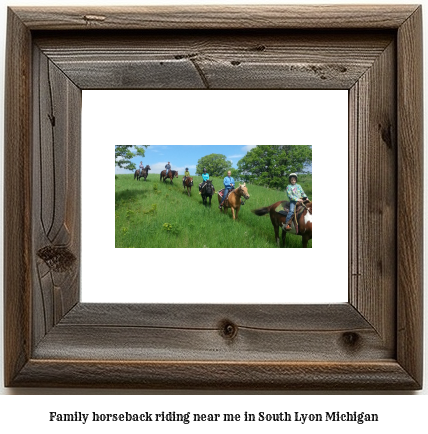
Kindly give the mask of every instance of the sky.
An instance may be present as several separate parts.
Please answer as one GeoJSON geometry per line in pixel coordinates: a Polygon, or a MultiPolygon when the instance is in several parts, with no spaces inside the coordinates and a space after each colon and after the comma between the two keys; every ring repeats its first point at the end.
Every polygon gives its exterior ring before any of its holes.
{"type": "MultiPolygon", "coordinates": [[[[145,157],[141,160],[141,157],[136,157],[131,160],[138,166],[142,160],[144,166],[148,164],[151,168],[153,173],[159,173],[163,170],[169,160],[173,170],[178,170],[179,174],[183,175],[187,166],[191,175],[195,175],[196,166],[200,158],[213,153],[225,155],[227,159],[233,163],[233,167],[237,168],[237,162],[244,157],[249,150],[256,145],[241,146],[243,145],[213,145],[209,146],[201,145],[184,145],[180,146],[170,145],[150,145],[145,151],[145,157]]],[[[129,172],[116,166],[116,173],[131,173],[129,172]]]]}

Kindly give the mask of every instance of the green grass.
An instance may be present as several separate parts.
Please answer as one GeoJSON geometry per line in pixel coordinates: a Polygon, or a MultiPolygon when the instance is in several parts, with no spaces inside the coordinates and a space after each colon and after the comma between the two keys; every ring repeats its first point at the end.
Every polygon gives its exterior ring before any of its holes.
{"type": "MultiPolygon", "coordinates": [[[[237,220],[233,222],[231,210],[225,215],[218,208],[217,194],[213,196],[211,207],[202,205],[202,199],[198,192],[198,184],[202,181],[201,177],[193,176],[194,184],[190,198],[182,186],[182,176],[173,180],[174,184],[159,182],[159,175],[150,174],[146,181],[135,181],[132,175],[116,175],[115,204],[115,244],[117,248],[139,248],[146,247],[159,248],[163,247],[190,248],[226,248],[230,247],[249,248],[277,248],[272,224],[268,215],[260,217],[252,213],[251,209],[261,208],[286,199],[285,192],[247,184],[250,199],[241,208],[237,220]]],[[[301,248],[301,237],[287,233],[287,248],[301,248]]],[[[304,175],[299,181],[310,200],[312,191],[310,175],[304,175]]],[[[222,186],[222,178],[212,178],[217,192],[222,186]]],[[[308,247],[312,247],[311,240],[308,247]]]]}

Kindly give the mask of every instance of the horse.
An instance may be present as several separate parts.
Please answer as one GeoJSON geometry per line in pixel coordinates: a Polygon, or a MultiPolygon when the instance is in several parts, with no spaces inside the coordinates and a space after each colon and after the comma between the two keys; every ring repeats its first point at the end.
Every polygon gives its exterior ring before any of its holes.
{"type": "Polygon", "coordinates": [[[183,188],[185,189],[187,186],[187,193],[190,198],[191,192],[191,188],[193,185],[193,178],[191,177],[187,177],[183,182],[183,188]]]}
{"type": "MultiPolygon", "coordinates": [[[[285,247],[286,233],[285,227],[287,214],[289,209],[289,201],[279,201],[269,206],[251,211],[260,217],[269,213],[273,227],[274,227],[275,237],[278,247],[280,247],[279,228],[282,228],[282,247],[285,247]],[[281,203],[284,207],[284,212],[276,212],[276,209],[281,203]]],[[[295,215],[292,220],[296,230],[296,234],[302,236],[302,247],[307,248],[308,241],[312,238],[312,201],[307,200],[302,203],[296,204],[296,210],[295,215]],[[296,225],[295,220],[297,220],[297,228],[296,225]]]]}
{"type": "Polygon", "coordinates": [[[148,172],[152,168],[148,165],[146,165],[146,167],[141,171],[141,175],[139,169],[136,170],[134,174],[134,181],[136,178],[138,182],[140,180],[140,178],[144,178],[145,182],[147,180],[148,172]]]}
{"type": "Polygon", "coordinates": [[[212,195],[215,193],[215,189],[213,185],[211,180],[207,180],[206,182],[205,180],[203,187],[202,186],[201,193],[204,206],[205,205],[207,205],[207,198],[209,198],[209,205],[211,206],[212,195]]]}
{"type": "Polygon", "coordinates": [[[170,170],[169,171],[167,177],[166,174],[166,170],[163,170],[160,175],[160,181],[161,181],[165,182],[167,179],[171,179],[170,180],[171,185],[173,182],[173,178],[178,178],[178,171],[170,170]]]}
{"type": "MultiPolygon", "coordinates": [[[[241,203],[241,197],[244,196],[248,200],[250,196],[248,192],[247,188],[244,183],[243,185],[239,184],[239,187],[231,191],[223,204],[223,210],[226,214],[229,207],[232,211],[233,221],[238,217],[238,213],[240,209],[241,203]]],[[[219,191],[218,199],[220,205],[222,198],[219,191]]]]}

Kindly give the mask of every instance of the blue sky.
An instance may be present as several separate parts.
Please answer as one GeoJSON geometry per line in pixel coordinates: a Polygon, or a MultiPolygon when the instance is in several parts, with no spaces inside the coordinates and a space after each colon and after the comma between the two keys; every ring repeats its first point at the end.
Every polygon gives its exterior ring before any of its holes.
{"type": "MultiPolygon", "coordinates": [[[[233,167],[237,168],[237,162],[244,157],[249,150],[255,146],[229,145],[183,145],[179,146],[173,145],[151,145],[145,151],[145,156],[142,160],[141,157],[136,157],[132,160],[138,168],[140,161],[145,165],[149,164],[153,173],[160,173],[164,168],[169,160],[173,170],[178,170],[180,174],[184,174],[185,167],[188,167],[191,175],[195,175],[196,166],[200,158],[213,153],[226,155],[224,156],[233,163],[233,167]]],[[[131,173],[121,169],[116,166],[116,173],[131,173]]]]}

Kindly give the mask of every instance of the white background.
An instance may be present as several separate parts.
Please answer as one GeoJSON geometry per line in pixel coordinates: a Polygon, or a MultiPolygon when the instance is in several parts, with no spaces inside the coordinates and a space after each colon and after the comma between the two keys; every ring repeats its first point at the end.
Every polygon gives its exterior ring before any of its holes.
{"type": "MultiPolygon", "coordinates": [[[[318,430],[325,432],[362,432],[367,433],[417,431],[422,431],[427,428],[426,411],[428,402],[427,391],[428,375],[425,363],[425,386],[422,392],[411,393],[405,397],[403,392],[385,396],[381,393],[368,392],[360,394],[352,392],[341,395],[330,393],[308,393],[295,394],[285,391],[268,394],[259,393],[255,396],[245,396],[231,391],[225,397],[223,392],[209,391],[201,396],[194,396],[191,391],[182,396],[174,395],[175,391],[169,391],[168,396],[160,396],[166,392],[155,392],[155,396],[146,396],[144,391],[124,391],[68,389],[9,389],[1,388],[3,380],[0,372],[0,420],[0,426],[3,432],[24,429],[33,431],[75,433],[84,429],[93,433],[94,424],[88,427],[77,424],[52,425],[47,420],[49,411],[61,411],[70,413],[76,411],[153,411],[191,409],[192,411],[225,412],[262,411],[269,408],[272,412],[287,411],[316,412],[341,410],[377,412],[381,415],[381,422],[374,425],[341,424],[321,426],[307,425],[256,425],[251,427],[243,425],[227,427],[221,426],[224,432],[259,432],[265,428],[272,432],[298,432],[302,429],[309,433],[318,430]],[[100,394],[105,396],[92,397],[91,394],[100,394]],[[22,396],[22,395],[45,395],[43,396],[22,396]],[[119,394],[125,396],[110,396],[119,394]]],[[[8,0],[9,5],[94,5],[119,4],[119,0],[77,0],[70,2],[40,0],[24,1],[8,0]]],[[[149,427],[137,425],[132,428],[122,425],[102,425],[103,432],[116,432],[120,429],[125,429],[129,432],[159,432],[170,426],[149,427]]],[[[6,10],[4,6],[0,10],[0,75],[4,83],[4,52],[6,21],[6,10]]],[[[197,4],[220,3],[212,0],[200,1],[165,1],[161,4],[197,4]]],[[[282,3],[275,0],[235,0],[235,4],[264,3],[269,4],[282,3]]],[[[352,3],[404,3],[413,4],[413,1],[363,1],[353,0],[352,3]]],[[[204,432],[218,432],[219,425],[204,425],[204,432]]],[[[326,0],[299,1],[300,4],[325,4],[326,0]]],[[[0,142],[3,147],[3,123],[0,121],[0,142]]],[[[428,59],[427,50],[428,44],[425,36],[424,51],[424,59],[428,59]]],[[[144,1],[126,0],[127,4],[144,4],[144,1]]],[[[425,324],[425,350],[427,347],[428,330],[425,324]]],[[[0,340],[3,335],[3,321],[0,321],[0,340]]],[[[424,29],[428,29],[428,24],[425,12],[424,17],[424,29]]],[[[424,100],[428,102],[427,86],[423,86],[425,90],[424,100]]],[[[3,87],[0,85],[0,101],[3,101],[3,87]]],[[[3,257],[3,243],[1,239],[0,248],[0,256],[3,257]]],[[[0,118],[3,118],[3,105],[0,103],[0,118]]],[[[159,1],[151,0],[145,4],[159,4],[159,1]]],[[[3,360],[2,344],[0,350],[0,364],[3,360]]],[[[195,425],[189,429],[201,431],[200,427],[195,425]]],[[[350,3],[335,0],[330,3],[350,3]]],[[[173,425],[177,431],[185,428],[173,425]]],[[[0,298],[0,317],[3,311],[0,298]]],[[[426,300],[424,312],[428,311],[426,300]]],[[[425,76],[428,67],[425,63],[425,76]]],[[[425,205],[428,200],[425,193],[425,205]]],[[[426,117],[428,110],[424,109],[426,117]]]]}
{"type": "MultiPolygon", "coordinates": [[[[83,91],[82,141],[82,227],[82,301],[89,302],[204,303],[334,303],[347,301],[348,281],[348,91],[244,91],[163,91],[83,91]],[[191,122],[193,132],[184,142],[189,145],[239,143],[243,145],[258,143],[313,146],[313,197],[316,204],[314,211],[315,227],[312,249],[173,249],[168,252],[164,249],[115,249],[115,233],[114,184],[112,160],[114,145],[118,143],[135,143],[137,136],[140,143],[172,144],[177,142],[175,133],[191,122]],[[219,272],[226,257],[230,262],[242,264],[238,283],[232,287],[219,281],[219,272]],[[217,268],[199,275],[195,267],[187,268],[178,259],[184,252],[195,262],[207,253],[217,268]],[[334,201],[335,213],[334,231],[328,224],[328,205],[333,197],[341,200],[334,201]],[[96,168],[111,169],[112,176],[100,178],[96,168]],[[220,112],[225,121],[221,128],[214,121],[220,112]],[[174,290],[161,289],[166,281],[174,283],[174,290]],[[144,275],[144,288],[160,288],[156,291],[144,291],[139,284],[144,275]],[[165,255],[171,255],[171,261],[165,262],[165,255]],[[267,281],[276,283],[266,285],[267,281]]],[[[250,198],[241,213],[250,212],[252,207],[250,198]]],[[[278,192],[278,200],[286,199],[285,192],[278,192]]],[[[214,204],[212,212],[219,211],[214,204]]]]}

